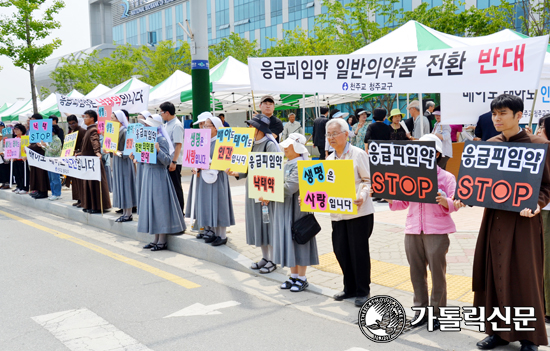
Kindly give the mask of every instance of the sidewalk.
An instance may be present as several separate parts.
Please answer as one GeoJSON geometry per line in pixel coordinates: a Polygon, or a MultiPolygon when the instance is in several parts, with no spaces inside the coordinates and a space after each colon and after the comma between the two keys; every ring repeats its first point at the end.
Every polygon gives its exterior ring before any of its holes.
{"type": "MultiPolygon", "coordinates": [[[[409,277],[409,269],[404,248],[404,227],[407,211],[391,212],[387,204],[375,203],[374,228],[370,241],[370,251],[372,266],[372,276],[371,295],[389,295],[395,297],[406,307],[412,306],[412,287],[409,277]]],[[[245,241],[245,180],[236,181],[233,177],[230,181],[236,224],[228,229],[228,243],[226,247],[212,247],[195,238],[195,234],[188,229],[187,234],[170,238],[169,246],[171,250],[210,261],[236,269],[249,272],[250,263],[261,259],[261,249],[247,245],[245,241]]],[[[447,256],[447,266],[448,306],[472,305],[473,295],[471,288],[472,264],[477,235],[483,212],[482,208],[468,207],[452,214],[458,232],[450,235],[450,247],[447,256]]],[[[137,233],[137,215],[134,214],[134,222],[117,223],[113,222],[119,215],[115,214],[113,209],[103,216],[86,214],[72,206],[71,190],[63,187],[62,200],[51,202],[46,199],[36,200],[27,195],[16,195],[7,190],[0,191],[0,199],[13,201],[80,222],[86,223],[117,234],[135,238],[144,242],[149,242],[149,235],[137,233]]],[[[342,274],[332,249],[330,215],[316,214],[323,231],[316,236],[321,264],[308,269],[307,276],[311,286],[310,290],[329,296],[343,289],[342,274]]],[[[288,268],[280,268],[264,277],[283,282],[290,273],[288,268]]],[[[191,172],[184,169],[182,180],[186,201],[191,178],[191,172]]]]}

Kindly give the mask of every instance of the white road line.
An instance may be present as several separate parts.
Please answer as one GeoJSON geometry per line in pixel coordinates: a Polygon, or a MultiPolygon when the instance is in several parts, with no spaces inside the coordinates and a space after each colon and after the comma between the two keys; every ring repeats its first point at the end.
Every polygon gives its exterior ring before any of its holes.
{"type": "Polygon", "coordinates": [[[207,315],[211,315],[220,314],[222,313],[216,310],[235,306],[240,305],[240,303],[235,301],[228,301],[226,302],[220,303],[206,306],[200,303],[196,303],[181,310],[163,318],[177,317],[188,316],[207,315]]]}
{"type": "Polygon", "coordinates": [[[93,312],[85,308],[75,310],[71,310],[34,317],[31,318],[51,333],[67,347],[72,351],[98,351],[102,350],[117,351],[152,351],[135,339],[120,330],[93,312]]]}

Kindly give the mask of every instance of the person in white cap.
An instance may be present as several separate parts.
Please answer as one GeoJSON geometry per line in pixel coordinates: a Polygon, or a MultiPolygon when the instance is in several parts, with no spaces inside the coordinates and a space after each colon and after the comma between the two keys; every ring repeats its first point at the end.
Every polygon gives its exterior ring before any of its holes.
{"type": "MultiPolygon", "coordinates": [[[[192,173],[197,174],[197,194],[196,198],[201,200],[196,202],[197,214],[197,224],[199,228],[204,228],[205,232],[205,243],[210,243],[214,246],[219,246],[227,243],[226,231],[227,227],[235,224],[231,193],[228,176],[226,173],[211,169],[207,170],[200,170],[194,169],[192,173]]],[[[205,120],[203,128],[211,130],[210,158],[213,158],[218,129],[223,128],[223,123],[218,117],[214,117],[210,114],[205,120]]]]}
{"type": "Polygon", "coordinates": [[[152,163],[144,164],[143,171],[142,189],[140,196],[140,213],[138,217],[138,224],[137,231],[141,233],[146,233],[154,235],[154,240],[143,248],[152,250],[151,251],[167,250],[167,235],[177,235],[183,233],[186,228],[183,212],[180,210],[178,198],[167,168],[173,158],[174,148],[161,121],[152,117],[147,118],[144,122],[145,125],[157,128],[157,142],[154,144],[157,151],[157,163],[152,163]]]}
{"type": "Polygon", "coordinates": [[[117,110],[112,113],[111,120],[120,122],[121,123],[117,148],[117,152],[113,153],[112,159],[113,173],[113,206],[123,210],[122,215],[115,222],[125,222],[133,220],[132,213],[132,208],[137,205],[136,195],[135,170],[132,161],[128,155],[123,155],[125,145],[128,122],[127,117],[123,111],[117,110]]]}
{"type": "Polygon", "coordinates": [[[300,211],[299,195],[299,179],[297,162],[301,160],[308,160],[308,151],[305,145],[307,139],[302,134],[296,133],[291,133],[280,145],[284,150],[285,155],[288,160],[284,167],[284,206],[279,206],[275,208],[273,215],[273,247],[274,251],[273,258],[273,262],[290,268],[291,274],[290,278],[281,285],[281,289],[289,289],[293,292],[300,292],[307,288],[309,284],[306,278],[306,272],[307,266],[315,265],[319,264],[319,260],[317,246],[315,237],[305,244],[300,245],[295,242],[292,237],[292,224],[308,214],[300,211]]]}
{"type": "MultiPolygon", "coordinates": [[[[413,296],[414,306],[424,307],[433,306],[435,315],[439,316],[439,307],[447,306],[446,266],[447,266],[446,257],[450,242],[448,234],[456,232],[456,228],[450,213],[457,211],[454,205],[452,197],[455,191],[456,181],[454,175],[437,166],[438,195],[435,199],[438,204],[391,200],[387,200],[392,211],[410,209],[406,220],[405,233],[405,249],[410,268],[410,276],[413,287],[413,296]],[[431,298],[428,294],[427,265],[429,265],[432,279],[432,287],[431,298]]],[[[441,140],[433,134],[427,134],[420,138],[420,141],[435,141],[436,156],[439,161],[443,150],[441,140]]],[[[427,322],[428,314],[417,311],[412,323],[417,326],[422,325],[427,322]]],[[[439,320],[434,320],[434,329],[439,329],[439,320]]]]}
{"type": "Polygon", "coordinates": [[[417,100],[413,100],[415,101],[410,102],[407,108],[409,112],[413,119],[413,123],[412,134],[414,140],[418,140],[424,135],[430,133],[430,123],[427,117],[423,116],[421,113],[420,102],[417,100]]]}

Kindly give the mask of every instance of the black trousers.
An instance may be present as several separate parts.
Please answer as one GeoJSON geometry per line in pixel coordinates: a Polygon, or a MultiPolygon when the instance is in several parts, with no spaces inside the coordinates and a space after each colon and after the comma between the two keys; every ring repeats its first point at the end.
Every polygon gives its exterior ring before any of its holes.
{"type": "Polygon", "coordinates": [[[343,272],[344,290],[347,294],[363,297],[370,293],[371,273],[371,269],[369,245],[369,239],[373,231],[374,215],[372,214],[353,219],[337,221],[332,221],[332,242],[335,255],[343,272]]]}
{"type": "Polygon", "coordinates": [[[24,162],[25,161],[14,161],[13,164],[13,171],[18,189],[26,191],[30,190],[29,189],[29,185],[30,175],[28,167],[27,168],[24,162]],[[25,181],[25,172],[26,174],[26,184],[25,181]]]}
{"type": "Polygon", "coordinates": [[[2,161],[4,160],[0,159],[0,179],[0,183],[4,184],[5,183],[10,183],[10,164],[1,162],[2,161]]]}
{"type": "Polygon", "coordinates": [[[176,194],[182,210],[182,214],[184,211],[184,198],[182,186],[181,181],[181,174],[182,166],[180,165],[176,165],[176,169],[173,171],[169,171],[169,175],[175,188],[176,194]]]}
{"type": "Polygon", "coordinates": [[[325,146],[323,145],[322,147],[320,146],[317,147],[319,152],[319,160],[325,160],[325,146]]]}

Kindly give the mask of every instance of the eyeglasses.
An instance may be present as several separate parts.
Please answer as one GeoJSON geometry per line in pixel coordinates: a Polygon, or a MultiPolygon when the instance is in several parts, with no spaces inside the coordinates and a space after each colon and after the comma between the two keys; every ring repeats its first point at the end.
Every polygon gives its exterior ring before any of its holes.
{"type": "Polygon", "coordinates": [[[340,132],[338,133],[326,134],[327,138],[335,138],[339,135],[345,132],[340,132]]]}
{"type": "Polygon", "coordinates": [[[159,115],[160,114],[164,114],[166,112],[164,111],[160,111],[159,115]]]}

